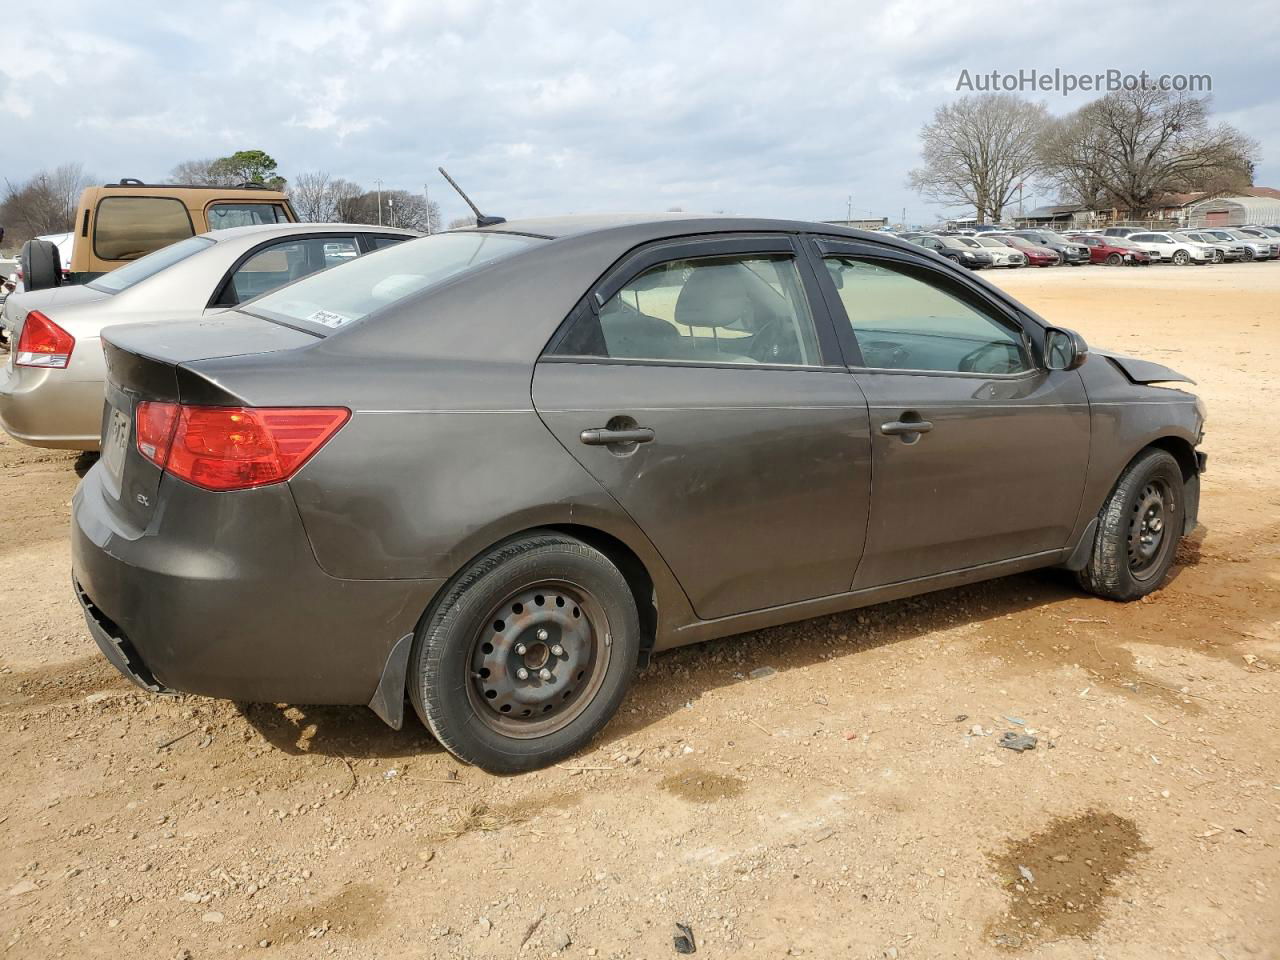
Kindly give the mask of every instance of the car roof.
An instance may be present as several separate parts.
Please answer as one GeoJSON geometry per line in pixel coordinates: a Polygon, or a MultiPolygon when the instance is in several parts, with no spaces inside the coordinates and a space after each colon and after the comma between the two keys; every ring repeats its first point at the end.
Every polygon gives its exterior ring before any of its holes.
{"type": "Polygon", "coordinates": [[[628,234],[634,234],[638,243],[667,231],[672,237],[702,233],[741,232],[750,233],[775,232],[804,232],[846,237],[878,243],[908,244],[895,235],[879,231],[860,230],[822,222],[723,215],[672,213],[635,213],[589,214],[512,220],[480,228],[468,227],[462,231],[480,230],[484,232],[517,233],[553,240],[607,233],[616,239],[625,240],[628,234]]]}
{"type": "Polygon", "coordinates": [[[273,224],[259,224],[221,229],[201,235],[219,242],[227,240],[264,235],[287,235],[295,233],[349,233],[353,231],[369,232],[410,237],[422,236],[419,232],[405,229],[365,224],[337,223],[277,223],[273,224]]]}

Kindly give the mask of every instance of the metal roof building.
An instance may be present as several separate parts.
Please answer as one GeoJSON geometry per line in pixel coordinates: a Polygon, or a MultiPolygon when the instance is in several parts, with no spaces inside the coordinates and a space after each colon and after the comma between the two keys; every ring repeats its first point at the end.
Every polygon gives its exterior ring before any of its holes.
{"type": "Polygon", "coordinates": [[[1280,224],[1280,199],[1252,196],[1222,196],[1193,203],[1187,209],[1187,223],[1194,227],[1235,226],[1249,224],[1271,225],[1280,224]]]}

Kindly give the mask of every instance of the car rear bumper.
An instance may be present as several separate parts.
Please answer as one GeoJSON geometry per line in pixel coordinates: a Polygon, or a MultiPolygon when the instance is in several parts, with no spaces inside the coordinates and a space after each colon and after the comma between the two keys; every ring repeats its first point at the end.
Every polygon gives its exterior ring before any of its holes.
{"type": "Polygon", "coordinates": [[[67,371],[35,368],[15,368],[8,362],[0,371],[0,426],[14,438],[28,445],[61,449],[98,450],[105,387],[101,380],[67,380],[67,371]]]}
{"type": "Polygon", "coordinates": [[[311,703],[366,704],[372,700],[388,657],[398,638],[411,634],[441,580],[339,580],[326,575],[315,562],[288,486],[276,485],[228,494],[209,493],[165,476],[152,520],[145,530],[132,529],[120,518],[103,484],[103,467],[91,468],[72,500],[73,580],[91,632],[107,659],[135,683],[154,692],[184,692],[245,701],[311,703]]]}

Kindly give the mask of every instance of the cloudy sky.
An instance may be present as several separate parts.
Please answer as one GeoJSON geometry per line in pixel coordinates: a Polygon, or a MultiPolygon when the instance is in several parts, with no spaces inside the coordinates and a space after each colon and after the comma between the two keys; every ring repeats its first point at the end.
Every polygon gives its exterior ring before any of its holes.
{"type": "MultiPolygon", "coordinates": [[[[508,217],[563,212],[681,208],[818,219],[844,217],[851,195],[854,214],[929,221],[938,213],[905,186],[906,171],[918,162],[918,130],[936,107],[954,98],[960,70],[1189,73],[1212,75],[1215,114],[1261,141],[1257,184],[1280,187],[1280,18],[1274,1],[1222,5],[1172,2],[1145,4],[858,2],[850,0],[649,4],[569,1],[516,3],[452,0],[221,2],[196,15],[176,4],[58,1],[55,16],[8,16],[0,25],[0,176],[17,181],[44,167],[77,160],[99,179],[163,179],[176,162],[260,147],[276,157],[285,176],[316,168],[363,183],[418,190],[427,182],[447,218],[466,212],[433,171],[444,164],[485,209],[508,217]]],[[[1053,112],[1072,110],[1090,97],[1041,94],[1053,112]]]]}

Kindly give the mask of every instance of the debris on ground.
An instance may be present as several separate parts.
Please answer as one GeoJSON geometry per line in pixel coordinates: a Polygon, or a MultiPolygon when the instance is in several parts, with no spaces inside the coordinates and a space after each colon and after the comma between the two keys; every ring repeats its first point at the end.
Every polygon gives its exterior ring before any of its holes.
{"type": "Polygon", "coordinates": [[[681,954],[692,954],[696,953],[696,945],[693,933],[691,929],[688,925],[681,923],[675,923],[676,933],[673,938],[673,943],[676,953],[681,954]]]}
{"type": "Polygon", "coordinates": [[[775,668],[768,666],[763,666],[750,671],[748,675],[749,679],[760,679],[774,675],[777,672],[775,668]]]}
{"type": "Polygon", "coordinates": [[[1020,734],[1014,731],[1008,731],[1003,734],[998,742],[999,746],[1019,752],[1036,749],[1037,737],[1026,734],[1020,734]]]}

